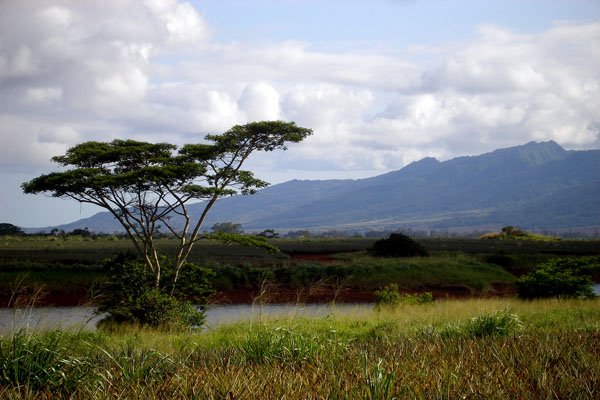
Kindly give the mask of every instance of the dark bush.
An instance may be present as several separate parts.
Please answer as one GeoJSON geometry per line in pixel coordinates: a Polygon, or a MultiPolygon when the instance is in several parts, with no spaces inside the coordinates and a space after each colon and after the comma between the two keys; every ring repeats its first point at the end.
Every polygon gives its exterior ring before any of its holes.
{"type": "Polygon", "coordinates": [[[372,255],[382,257],[407,257],[428,256],[428,252],[423,246],[407,236],[399,233],[392,233],[388,238],[379,240],[374,243],[371,251],[372,255]]]}
{"type": "Polygon", "coordinates": [[[508,255],[504,252],[500,252],[495,254],[487,256],[486,258],[486,262],[501,266],[502,267],[506,269],[508,269],[514,266],[514,261],[512,257],[508,255]]]}

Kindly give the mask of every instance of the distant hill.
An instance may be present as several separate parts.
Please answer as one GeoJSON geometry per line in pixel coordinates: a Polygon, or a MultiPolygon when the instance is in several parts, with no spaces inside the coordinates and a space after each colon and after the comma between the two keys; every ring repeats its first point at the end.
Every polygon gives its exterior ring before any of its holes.
{"type": "MultiPolygon", "coordinates": [[[[213,223],[230,221],[239,223],[248,231],[272,228],[281,231],[301,229],[339,230],[392,229],[404,227],[429,229],[458,228],[472,229],[479,226],[497,226],[512,225],[534,229],[549,229],[600,226],[600,150],[580,151],[567,151],[554,141],[540,143],[531,142],[524,145],[497,150],[477,156],[461,157],[442,162],[432,158],[426,158],[408,165],[402,169],[366,179],[355,180],[291,181],[269,187],[252,196],[236,196],[220,200],[213,208],[205,227],[209,228],[213,223]]],[[[98,214],[57,228],[67,230],[86,227],[95,232],[113,232],[120,229],[108,212],[98,214]]],[[[188,208],[194,215],[201,212],[200,205],[192,205],[188,208]]]]}

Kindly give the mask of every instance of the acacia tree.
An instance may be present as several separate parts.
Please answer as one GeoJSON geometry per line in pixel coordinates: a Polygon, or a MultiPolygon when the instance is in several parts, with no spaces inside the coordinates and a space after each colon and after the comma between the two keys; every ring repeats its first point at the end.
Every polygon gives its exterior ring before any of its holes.
{"type": "Polygon", "coordinates": [[[209,211],[219,198],[236,194],[251,194],[269,184],[254,177],[252,172],[241,168],[252,152],[285,149],[288,142],[299,142],[311,134],[312,130],[297,126],[294,122],[272,121],[263,121],[234,126],[223,134],[205,136],[207,143],[197,144],[187,144],[180,147],[166,143],[150,143],[131,140],[115,140],[109,143],[90,141],[72,147],[63,155],[51,158],[67,170],[43,175],[21,185],[25,193],[48,193],[54,197],[74,199],[82,203],[94,204],[109,211],[123,227],[146,265],[153,273],[156,287],[160,288],[162,269],[169,268],[173,277],[171,295],[175,289],[179,275],[195,243],[202,238],[201,229],[209,211]],[[179,239],[179,247],[175,256],[163,262],[157,250],[154,239],[155,235],[163,226],[179,239]],[[193,200],[203,200],[203,209],[198,218],[192,218],[188,209],[188,203],[193,200]]]}

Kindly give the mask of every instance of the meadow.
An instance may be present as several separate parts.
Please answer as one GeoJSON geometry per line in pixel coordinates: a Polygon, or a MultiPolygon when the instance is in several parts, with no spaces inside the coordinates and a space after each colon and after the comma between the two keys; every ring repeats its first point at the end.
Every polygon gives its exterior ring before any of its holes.
{"type": "MultiPolygon", "coordinates": [[[[222,293],[242,292],[258,307],[267,302],[294,301],[300,308],[305,301],[327,301],[331,306],[328,316],[307,318],[298,313],[281,318],[258,317],[249,321],[225,324],[209,329],[181,332],[161,331],[122,325],[89,332],[84,330],[39,331],[22,328],[0,335],[0,398],[5,399],[161,399],[165,398],[260,399],[437,399],[460,398],[483,399],[594,399],[600,397],[600,300],[560,299],[526,301],[516,299],[509,290],[516,276],[557,255],[599,254],[598,242],[581,241],[546,243],[445,239],[422,240],[432,257],[406,259],[374,258],[366,252],[373,239],[275,240],[282,253],[268,254],[259,249],[228,246],[213,242],[200,244],[191,259],[215,270],[214,287],[222,293]],[[435,299],[424,304],[401,300],[398,305],[351,310],[336,308],[335,303],[346,298],[372,301],[374,292],[393,281],[403,292],[416,294],[433,289],[435,299]]],[[[131,250],[128,241],[119,239],[47,238],[4,238],[0,243],[0,290],[18,306],[32,306],[38,299],[83,295],[104,279],[103,263],[116,253],[131,250]]],[[[161,238],[161,248],[168,254],[174,242],[161,238]]]]}
{"type": "MultiPolygon", "coordinates": [[[[433,291],[436,297],[511,295],[511,284],[515,277],[531,271],[540,263],[556,256],[600,254],[599,241],[558,241],[550,242],[440,238],[418,239],[430,252],[431,258],[390,259],[370,257],[365,250],[371,247],[375,239],[355,238],[321,239],[275,239],[270,242],[282,251],[272,254],[260,249],[209,241],[198,243],[189,260],[215,270],[213,285],[217,293],[213,301],[230,303],[237,302],[250,303],[268,288],[268,296],[263,296],[263,301],[284,302],[374,301],[374,291],[389,283],[398,283],[402,290],[408,292],[433,291]]],[[[0,241],[0,304],[6,306],[11,300],[29,304],[34,297],[41,305],[76,305],[88,302],[105,278],[104,263],[116,254],[134,250],[128,240],[112,236],[93,239],[76,236],[60,237],[2,237],[0,241]]],[[[176,250],[176,242],[172,239],[158,239],[158,246],[167,256],[176,250]]]]}
{"type": "Polygon", "coordinates": [[[598,300],[549,300],[529,301],[497,299],[442,300],[420,305],[407,304],[378,310],[339,313],[334,306],[327,317],[307,319],[293,316],[282,319],[262,319],[222,326],[210,331],[179,333],[161,332],[130,327],[110,332],[55,331],[43,332],[18,331],[0,338],[0,399],[76,398],[81,399],[161,399],[168,398],[245,399],[347,399],[446,399],[450,398],[501,399],[596,399],[600,394],[600,309],[598,300]]]}

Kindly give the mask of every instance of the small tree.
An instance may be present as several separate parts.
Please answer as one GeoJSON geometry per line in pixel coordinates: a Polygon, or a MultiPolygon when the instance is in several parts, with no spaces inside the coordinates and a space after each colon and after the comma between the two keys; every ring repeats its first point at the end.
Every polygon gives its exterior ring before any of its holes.
{"type": "Polygon", "coordinates": [[[407,257],[428,256],[428,252],[422,245],[405,235],[398,233],[393,233],[386,239],[381,239],[375,242],[372,247],[371,252],[373,255],[383,257],[407,257]]]}
{"type": "Polygon", "coordinates": [[[568,257],[552,259],[540,265],[531,273],[518,279],[515,283],[517,289],[520,297],[526,299],[556,297],[594,297],[592,276],[597,276],[600,272],[600,257],[584,257],[578,258],[568,257]]]}
{"type": "Polygon", "coordinates": [[[257,234],[257,236],[262,237],[269,239],[279,238],[279,233],[272,229],[267,229],[257,234]]]}
{"type": "Polygon", "coordinates": [[[40,176],[21,185],[25,193],[48,193],[54,197],[75,199],[79,202],[93,204],[108,210],[123,227],[145,265],[153,274],[154,286],[158,291],[162,286],[163,269],[168,269],[171,296],[175,293],[180,274],[195,243],[204,238],[200,233],[209,211],[219,198],[236,194],[251,194],[269,184],[254,177],[253,172],[242,169],[243,164],[254,151],[286,150],[286,143],[299,142],[312,133],[310,129],[299,127],[292,122],[274,121],[263,121],[234,126],[223,134],[206,136],[206,144],[187,144],[180,147],[166,143],[152,143],[129,140],[115,140],[111,142],[86,142],[68,149],[66,154],[51,159],[68,170],[40,176]],[[163,226],[179,239],[178,249],[174,257],[163,261],[155,245],[155,236],[163,226]],[[193,218],[188,209],[188,202],[201,199],[203,207],[199,217],[193,218]]]}
{"type": "Polygon", "coordinates": [[[21,228],[12,224],[8,223],[0,223],[0,236],[13,235],[24,235],[24,233],[21,228]]]}
{"type": "Polygon", "coordinates": [[[238,223],[229,222],[225,222],[223,223],[215,223],[211,228],[211,232],[216,233],[241,234],[243,233],[242,225],[238,223]]]}

